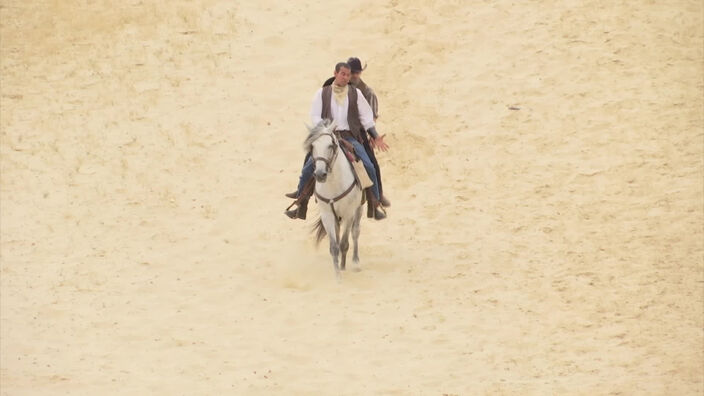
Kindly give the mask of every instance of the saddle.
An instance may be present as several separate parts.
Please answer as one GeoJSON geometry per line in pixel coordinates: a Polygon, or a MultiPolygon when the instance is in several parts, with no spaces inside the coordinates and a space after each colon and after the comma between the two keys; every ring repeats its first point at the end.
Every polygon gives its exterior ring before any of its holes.
{"type": "Polygon", "coordinates": [[[337,140],[340,142],[342,150],[349,162],[352,166],[352,171],[356,181],[357,185],[363,190],[373,185],[372,181],[367,174],[366,169],[361,161],[354,152],[354,148],[352,144],[347,141],[343,139],[337,140]]]}

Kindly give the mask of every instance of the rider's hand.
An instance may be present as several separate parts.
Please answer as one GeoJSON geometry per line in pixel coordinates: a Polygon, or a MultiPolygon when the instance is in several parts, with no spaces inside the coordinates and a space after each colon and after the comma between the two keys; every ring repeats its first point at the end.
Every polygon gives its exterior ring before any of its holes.
{"type": "Polygon", "coordinates": [[[384,152],[386,152],[389,148],[389,147],[384,141],[385,134],[383,135],[382,135],[377,138],[371,138],[370,141],[371,147],[374,149],[378,148],[379,149],[384,152]]]}

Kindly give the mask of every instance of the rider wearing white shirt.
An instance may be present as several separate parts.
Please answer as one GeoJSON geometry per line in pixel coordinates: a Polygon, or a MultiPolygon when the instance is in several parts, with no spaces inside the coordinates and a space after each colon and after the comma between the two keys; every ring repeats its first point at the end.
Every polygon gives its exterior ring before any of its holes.
{"type": "MultiPolygon", "coordinates": [[[[373,184],[368,198],[374,209],[373,217],[379,221],[387,216],[378,208],[380,196],[375,168],[363,146],[361,132],[366,131],[370,136],[370,142],[374,147],[378,147],[384,151],[388,148],[382,137],[376,132],[372,110],[360,90],[348,85],[350,77],[350,68],[349,64],[342,62],[335,66],[335,79],[332,85],[319,89],[314,96],[311,108],[311,119],[314,125],[326,118],[335,121],[337,133],[354,147],[354,152],[361,160],[373,184]]],[[[314,162],[309,158],[304,165],[297,190],[296,196],[301,198],[299,208],[285,212],[289,217],[305,219],[307,208],[308,198],[300,196],[304,187],[312,177],[314,162]]]]}

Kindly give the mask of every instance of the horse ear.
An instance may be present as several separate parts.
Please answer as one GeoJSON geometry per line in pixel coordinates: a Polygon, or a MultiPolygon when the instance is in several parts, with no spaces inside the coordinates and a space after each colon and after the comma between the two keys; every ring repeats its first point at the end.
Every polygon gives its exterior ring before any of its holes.
{"type": "Polygon", "coordinates": [[[335,121],[334,120],[330,122],[327,128],[330,132],[333,132],[337,126],[335,121]]]}
{"type": "Polygon", "coordinates": [[[305,123],[303,123],[306,128],[310,134],[310,131],[312,131],[313,127],[308,125],[308,124],[304,122],[305,123]]]}

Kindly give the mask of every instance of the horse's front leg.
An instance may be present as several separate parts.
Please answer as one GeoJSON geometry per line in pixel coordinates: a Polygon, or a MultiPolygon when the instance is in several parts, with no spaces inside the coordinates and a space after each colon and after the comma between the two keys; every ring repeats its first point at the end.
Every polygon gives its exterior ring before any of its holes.
{"type": "Polygon", "coordinates": [[[338,258],[340,251],[338,243],[334,240],[334,237],[330,237],[330,253],[332,257],[333,261],[333,265],[335,273],[337,279],[340,280],[340,269],[338,263],[339,258],[338,258]]]}
{"type": "Polygon", "coordinates": [[[324,214],[321,216],[324,227],[327,232],[330,243],[330,253],[332,257],[335,274],[339,282],[340,279],[340,269],[338,263],[338,257],[340,252],[340,248],[337,239],[336,226],[333,214],[324,214]]]}
{"type": "Polygon", "coordinates": [[[345,229],[343,235],[340,242],[341,258],[341,262],[340,267],[343,272],[346,268],[346,258],[349,247],[349,240],[350,222],[346,220],[345,229]]]}
{"type": "Polygon", "coordinates": [[[360,271],[361,269],[359,262],[358,247],[358,241],[360,233],[360,229],[362,213],[362,208],[361,206],[357,208],[355,213],[351,228],[352,229],[353,245],[353,262],[354,264],[353,271],[360,271]]]}

